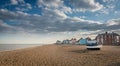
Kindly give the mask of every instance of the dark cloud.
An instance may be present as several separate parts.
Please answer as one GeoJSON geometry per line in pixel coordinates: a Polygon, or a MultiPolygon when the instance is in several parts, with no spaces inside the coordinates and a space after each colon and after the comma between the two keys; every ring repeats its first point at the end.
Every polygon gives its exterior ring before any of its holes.
{"type": "Polygon", "coordinates": [[[5,23],[1,20],[0,21],[0,32],[4,32],[13,31],[15,29],[13,27],[5,23]]]}
{"type": "Polygon", "coordinates": [[[12,12],[7,10],[1,9],[0,12],[0,20],[2,20],[2,22],[0,24],[0,31],[24,31],[33,32],[31,31],[38,33],[43,33],[58,32],[72,31],[85,30],[94,31],[99,30],[103,30],[107,31],[110,30],[108,31],[113,30],[120,29],[120,19],[116,19],[110,20],[105,24],[100,24],[100,22],[93,21],[89,20],[86,20],[75,17],[72,18],[65,15],[63,12],[57,11],[46,10],[44,13],[46,14],[42,15],[32,15],[22,12],[12,12]],[[15,22],[15,24],[11,24],[11,21],[15,22]],[[5,22],[8,21],[7,23],[5,22]]]}

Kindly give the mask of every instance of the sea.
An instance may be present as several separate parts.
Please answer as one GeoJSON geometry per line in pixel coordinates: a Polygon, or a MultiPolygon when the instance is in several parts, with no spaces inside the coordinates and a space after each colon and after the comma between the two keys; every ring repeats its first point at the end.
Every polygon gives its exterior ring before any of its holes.
{"type": "Polygon", "coordinates": [[[0,51],[6,51],[10,50],[21,49],[31,47],[42,46],[44,44],[0,44],[0,51]]]}

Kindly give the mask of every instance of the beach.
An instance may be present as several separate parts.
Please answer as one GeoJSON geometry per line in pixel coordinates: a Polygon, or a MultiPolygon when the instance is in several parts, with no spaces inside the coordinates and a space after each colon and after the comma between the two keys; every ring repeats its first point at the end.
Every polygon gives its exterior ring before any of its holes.
{"type": "Polygon", "coordinates": [[[0,52],[0,66],[120,66],[120,46],[114,46],[106,45],[101,48],[101,50],[87,50],[85,45],[55,45],[51,44],[53,45],[48,45],[32,47],[28,48],[20,49],[10,51],[6,51],[0,52]]]}

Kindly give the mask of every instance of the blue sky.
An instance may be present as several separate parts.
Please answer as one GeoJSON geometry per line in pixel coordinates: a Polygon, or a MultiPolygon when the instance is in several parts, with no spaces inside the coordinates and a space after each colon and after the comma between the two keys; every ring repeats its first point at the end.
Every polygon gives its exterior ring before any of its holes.
{"type": "Polygon", "coordinates": [[[57,40],[61,40],[75,38],[80,39],[78,38],[84,37],[82,38],[88,37],[95,38],[96,35],[100,33],[107,32],[105,31],[111,32],[115,32],[119,34],[120,34],[120,3],[119,5],[120,1],[118,0],[1,0],[0,3],[0,44],[27,44],[44,43],[48,44],[49,43],[53,43],[57,40]]]}

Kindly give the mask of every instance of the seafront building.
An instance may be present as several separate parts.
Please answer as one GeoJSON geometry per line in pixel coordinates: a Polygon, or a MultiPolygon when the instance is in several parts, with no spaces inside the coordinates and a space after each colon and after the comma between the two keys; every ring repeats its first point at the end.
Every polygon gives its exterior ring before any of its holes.
{"type": "Polygon", "coordinates": [[[102,34],[98,34],[96,37],[96,39],[99,44],[108,45],[120,45],[120,35],[116,33],[113,32],[111,33],[106,32],[102,34]]]}

